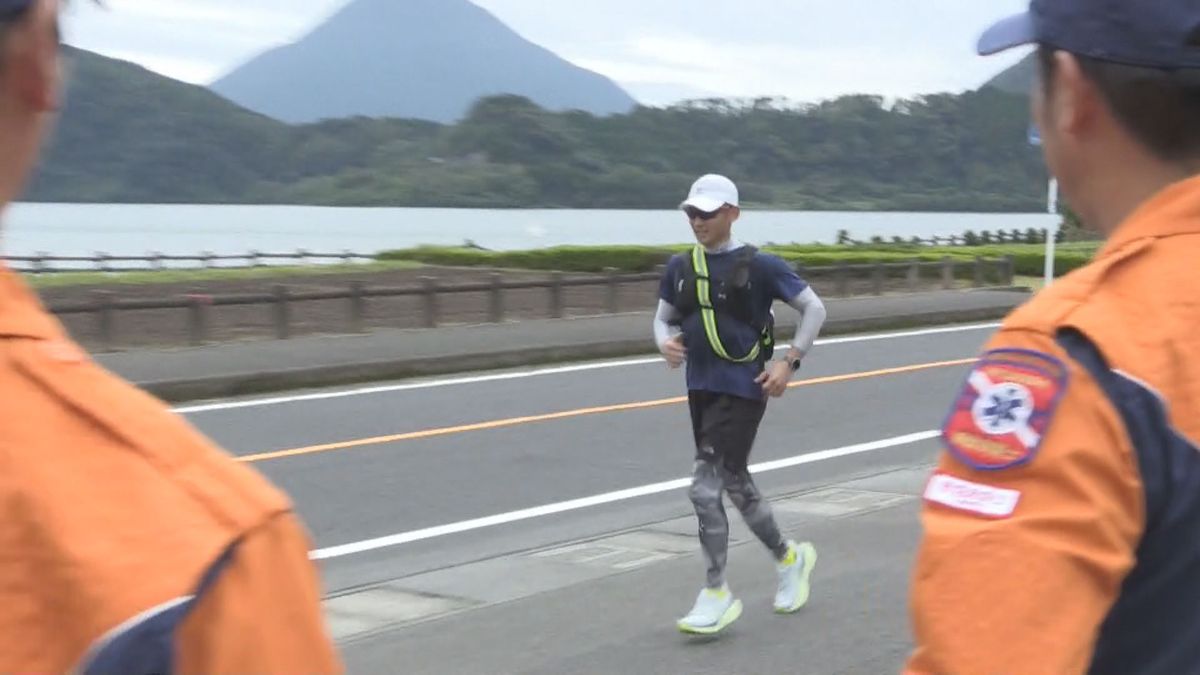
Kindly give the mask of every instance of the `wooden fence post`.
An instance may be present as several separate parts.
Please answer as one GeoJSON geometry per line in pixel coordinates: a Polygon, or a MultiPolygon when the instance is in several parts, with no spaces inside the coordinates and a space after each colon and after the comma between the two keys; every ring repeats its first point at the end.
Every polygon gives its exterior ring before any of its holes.
{"type": "Polygon", "coordinates": [[[426,276],[421,279],[423,288],[424,312],[424,325],[428,328],[435,328],[438,324],[438,312],[439,314],[437,287],[438,282],[436,278],[426,276]]]}
{"type": "Polygon", "coordinates": [[[358,280],[350,281],[348,303],[350,332],[355,333],[361,333],[365,331],[365,298],[363,281],[358,280]]]}
{"type": "Polygon", "coordinates": [[[198,293],[187,294],[188,308],[188,326],[189,342],[193,347],[205,344],[208,338],[208,325],[207,308],[213,304],[212,296],[198,293]]]}
{"type": "Polygon", "coordinates": [[[552,272],[549,287],[549,308],[551,318],[560,319],[563,315],[563,276],[561,272],[552,272]]]}
{"type": "Polygon", "coordinates": [[[843,262],[839,262],[835,274],[835,283],[836,293],[838,296],[845,297],[850,295],[850,276],[848,263],[843,262]]]}
{"type": "Polygon", "coordinates": [[[111,349],[115,341],[115,319],[114,294],[109,291],[93,291],[92,295],[96,314],[96,324],[100,342],[104,349],[111,349]]]}
{"type": "Polygon", "coordinates": [[[276,339],[289,339],[291,332],[291,310],[289,302],[289,296],[288,287],[277,284],[273,286],[274,304],[274,319],[276,335],[276,339]]]}
{"type": "Polygon", "coordinates": [[[605,268],[607,287],[606,308],[608,313],[615,314],[619,312],[619,307],[620,279],[616,268],[605,268]]]}
{"type": "Polygon", "coordinates": [[[503,323],[505,319],[505,305],[504,300],[503,277],[500,273],[493,273],[490,277],[489,304],[489,321],[492,323],[503,323]]]}

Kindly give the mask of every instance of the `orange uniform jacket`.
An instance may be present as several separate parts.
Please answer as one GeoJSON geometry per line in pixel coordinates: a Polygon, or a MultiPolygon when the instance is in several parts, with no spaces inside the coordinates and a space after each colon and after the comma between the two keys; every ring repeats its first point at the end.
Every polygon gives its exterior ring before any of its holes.
{"type": "Polygon", "coordinates": [[[1070,274],[1015,312],[1004,324],[965,383],[945,426],[943,456],[925,491],[922,541],[915,570],[912,604],[916,649],[906,669],[912,674],[994,675],[1074,674],[1183,675],[1200,672],[1200,356],[1200,178],[1170,186],[1131,215],[1088,267],[1070,274]]]}
{"type": "Polygon", "coordinates": [[[223,454],[160,404],[97,367],[76,347],[11,272],[0,270],[0,673],[80,673],[86,675],[142,675],[150,673],[328,673],[341,671],[321,616],[319,583],[308,557],[308,539],[285,497],[252,471],[223,454]]]}

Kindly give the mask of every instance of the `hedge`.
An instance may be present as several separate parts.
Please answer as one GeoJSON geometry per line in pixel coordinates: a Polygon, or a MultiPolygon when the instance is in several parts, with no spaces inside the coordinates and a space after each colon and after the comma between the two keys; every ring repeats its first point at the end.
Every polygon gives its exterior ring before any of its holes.
{"type": "MultiPolygon", "coordinates": [[[[568,246],[520,251],[489,251],[476,248],[424,246],[412,249],[386,251],[377,256],[384,260],[406,260],[432,265],[562,271],[567,272],[601,272],[608,268],[626,272],[646,272],[667,261],[672,254],[690,250],[690,245],[670,246],[568,246]]],[[[1010,244],[968,247],[877,246],[770,245],[763,248],[789,262],[808,267],[834,266],[840,264],[871,264],[876,262],[939,261],[946,257],[960,261],[1013,256],[1015,274],[1022,276],[1041,276],[1044,270],[1044,245],[1010,244]]],[[[1055,259],[1056,276],[1086,265],[1096,250],[1096,244],[1070,244],[1057,249],[1055,259]]]]}

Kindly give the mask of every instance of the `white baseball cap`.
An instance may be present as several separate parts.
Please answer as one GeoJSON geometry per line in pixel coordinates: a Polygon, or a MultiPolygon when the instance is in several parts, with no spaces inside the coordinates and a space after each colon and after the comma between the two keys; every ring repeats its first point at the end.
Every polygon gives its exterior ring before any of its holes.
{"type": "Polygon", "coordinates": [[[739,194],[736,185],[727,177],[716,174],[707,174],[695,181],[691,188],[687,199],[680,204],[680,209],[692,207],[705,212],[713,212],[728,204],[734,206],[739,206],[739,194]]]}

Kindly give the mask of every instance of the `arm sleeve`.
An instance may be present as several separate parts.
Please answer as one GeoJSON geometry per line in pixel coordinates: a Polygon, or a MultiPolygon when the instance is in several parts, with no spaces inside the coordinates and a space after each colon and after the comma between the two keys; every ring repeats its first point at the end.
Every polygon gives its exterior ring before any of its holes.
{"type": "Polygon", "coordinates": [[[229,564],[214,583],[199,599],[196,607],[181,628],[178,638],[179,672],[189,675],[208,673],[244,673],[314,675],[344,672],[324,623],[319,584],[314,566],[308,556],[308,539],[295,516],[289,513],[278,517],[249,535],[239,543],[229,564]]]}
{"type": "Polygon", "coordinates": [[[656,344],[661,351],[664,344],[675,335],[679,333],[679,329],[671,325],[671,322],[678,318],[678,312],[676,308],[664,300],[660,299],[658,305],[655,317],[653,323],[653,327],[656,344]]]}
{"type": "MultiPolygon", "coordinates": [[[[937,673],[1084,673],[1090,664],[1098,632],[1131,568],[1144,524],[1143,492],[1132,446],[1116,408],[1093,378],[1048,336],[1035,333],[1010,331],[997,337],[989,350],[968,377],[943,434],[945,449],[925,491],[922,518],[924,533],[919,547],[911,594],[915,650],[904,673],[926,675],[937,673]],[[1029,359],[1031,354],[1060,361],[1067,376],[1056,406],[1034,405],[1034,416],[1007,439],[979,432],[989,415],[1004,415],[1003,397],[983,401],[1001,407],[974,406],[972,402],[991,394],[1013,359],[1029,359]],[[1034,447],[1028,460],[1012,467],[986,465],[990,458],[1005,457],[1016,436],[1034,447]],[[1002,354],[988,365],[989,354],[1002,354]]],[[[1031,377],[1015,378],[1037,397],[1037,370],[1031,377]]]]}
{"type": "Polygon", "coordinates": [[[806,287],[804,291],[792,298],[788,304],[799,312],[801,316],[792,343],[793,348],[805,354],[810,352],[827,317],[827,311],[822,301],[811,287],[806,287]]]}

